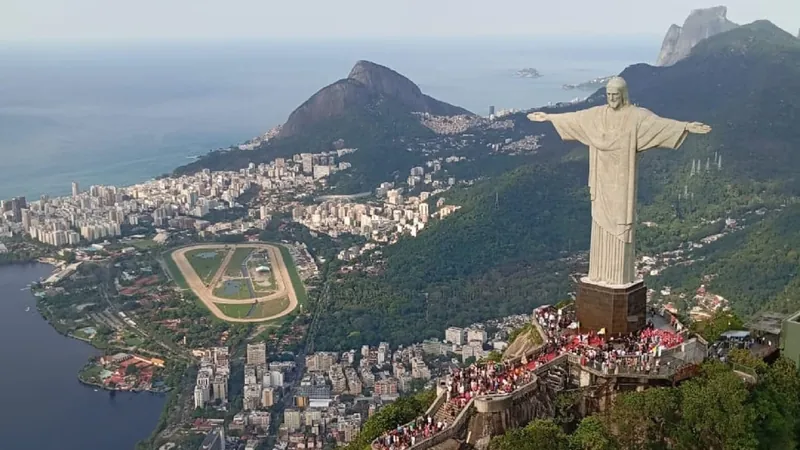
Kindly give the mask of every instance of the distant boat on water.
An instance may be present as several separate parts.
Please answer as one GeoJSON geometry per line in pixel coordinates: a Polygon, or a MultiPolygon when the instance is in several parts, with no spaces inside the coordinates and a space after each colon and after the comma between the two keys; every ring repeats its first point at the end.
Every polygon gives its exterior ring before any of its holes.
{"type": "Polygon", "coordinates": [[[31,308],[29,307],[28,307],[24,310],[27,312],[29,312],[31,308]]]}

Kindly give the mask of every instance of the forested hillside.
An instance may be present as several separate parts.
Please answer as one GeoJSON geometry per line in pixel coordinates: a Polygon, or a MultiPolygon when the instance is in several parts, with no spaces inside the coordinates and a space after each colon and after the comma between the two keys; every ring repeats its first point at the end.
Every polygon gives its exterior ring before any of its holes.
{"type": "Polygon", "coordinates": [[[648,283],[653,287],[667,285],[689,291],[704,283],[709,290],[732,301],[738,312],[748,314],[767,309],[790,313],[800,309],[800,236],[800,205],[795,204],[769,214],[756,225],[724,237],[712,245],[708,245],[695,253],[696,262],[692,265],[672,267],[648,283]],[[711,275],[713,279],[702,281],[703,275],[711,275]]]}
{"type": "Polygon", "coordinates": [[[473,188],[447,195],[447,201],[463,205],[461,209],[445,220],[437,222],[416,238],[408,238],[385,250],[386,270],[382,275],[351,274],[338,277],[332,285],[330,302],[326,303],[320,331],[326,338],[316,345],[328,348],[349,348],[359,342],[378,342],[382,339],[404,344],[420,341],[421,336],[439,335],[446,326],[469,323],[487,318],[525,312],[551,299],[564,297],[571,288],[567,272],[573,264],[563,258],[575,250],[588,247],[589,206],[585,193],[586,168],[578,164],[564,164],[557,173],[550,167],[525,166],[494,180],[487,180],[473,188]]]}
{"type": "MultiPolygon", "coordinates": [[[[755,386],[748,386],[728,367],[717,362],[708,363],[703,366],[701,375],[678,386],[623,393],[617,396],[611,408],[605,412],[587,417],[575,424],[576,412],[574,408],[561,408],[553,420],[536,420],[523,429],[511,429],[504,435],[493,438],[488,450],[618,450],[641,449],[718,449],[769,450],[797,448],[800,426],[798,419],[800,404],[796,395],[786,395],[800,390],[800,377],[793,362],[781,358],[770,367],[762,361],[756,361],[745,351],[735,351],[730,357],[759,375],[755,386]]],[[[569,394],[562,394],[562,404],[569,406],[569,394]]]]}
{"type": "MultiPolygon", "coordinates": [[[[319,344],[333,348],[347,348],[359,342],[409,343],[440,334],[445,327],[513,313],[528,312],[537,305],[559,300],[573,288],[567,272],[576,266],[565,257],[588,249],[589,209],[586,188],[586,150],[576,143],[559,143],[550,124],[532,124],[519,115],[514,133],[545,134],[544,145],[532,166],[495,176],[466,190],[446,194],[448,204],[460,204],[464,207],[440,223],[433,224],[415,239],[406,239],[386,249],[386,270],[381,276],[347,275],[336,282],[321,325],[330,341],[319,344]]],[[[715,129],[709,136],[691,136],[680,150],[651,150],[640,156],[639,221],[657,222],[657,228],[639,228],[638,252],[653,253],[670,249],[685,241],[698,239],[714,232],[713,226],[702,225],[709,220],[738,216],[764,206],[771,208],[795,202],[800,191],[797,175],[800,171],[800,129],[793,124],[800,123],[800,41],[767,22],[758,22],[712,37],[694,49],[690,57],[670,67],[631,66],[622,73],[630,85],[632,101],[661,115],[681,120],[707,122],[715,129]],[[705,171],[705,163],[722,154],[722,164],[705,171]],[[700,160],[703,170],[691,175],[692,160],[700,160]]],[[[670,284],[697,287],[696,280],[710,271],[720,273],[716,282],[739,312],[748,313],[776,303],[792,309],[791,293],[797,290],[796,254],[780,245],[795,242],[792,207],[712,248],[703,263],[667,273],[670,284]]],[[[602,100],[602,89],[586,103],[549,111],[562,112],[591,106],[602,100]]]]}

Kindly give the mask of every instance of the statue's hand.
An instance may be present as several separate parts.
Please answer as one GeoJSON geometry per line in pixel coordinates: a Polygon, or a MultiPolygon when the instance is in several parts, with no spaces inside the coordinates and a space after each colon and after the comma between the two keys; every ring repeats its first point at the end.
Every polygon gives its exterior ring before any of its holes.
{"type": "Polygon", "coordinates": [[[633,242],[633,235],[634,229],[632,224],[625,224],[627,225],[623,225],[623,232],[622,236],[621,236],[624,242],[628,242],[629,243],[633,242]]]}
{"type": "Polygon", "coordinates": [[[548,120],[547,115],[546,113],[542,112],[533,112],[535,113],[528,114],[527,117],[530,120],[536,122],[544,122],[548,120]]]}
{"type": "Polygon", "coordinates": [[[700,122],[692,122],[687,124],[686,129],[689,133],[698,134],[706,134],[711,131],[711,127],[707,125],[700,122]]]}

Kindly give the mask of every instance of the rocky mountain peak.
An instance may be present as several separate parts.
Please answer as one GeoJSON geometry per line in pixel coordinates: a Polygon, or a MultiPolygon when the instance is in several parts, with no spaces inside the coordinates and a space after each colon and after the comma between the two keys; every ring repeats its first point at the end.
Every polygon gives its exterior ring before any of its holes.
{"type": "Polygon", "coordinates": [[[321,89],[294,111],[283,126],[279,136],[286,137],[297,134],[311,126],[333,119],[353,114],[366,112],[385,99],[399,107],[395,113],[425,112],[437,115],[448,115],[473,114],[466,110],[435,99],[424,94],[414,82],[392,69],[370,61],[360,60],[353,67],[347,77],[321,89]]]}
{"type": "Polygon", "coordinates": [[[422,93],[418,86],[409,79],[393,70],[387,67],[365,60],[359,60],[351,70],[347,78],[358,82],[362,84],[372,91],[394,96],[401,95],[406,95],[421,96],[422,93]]]}
{"type": "Polygon", "coordinates": [[[736,28],[739,25],[727,20],[727,6],[718,6],[709,8],[692,10],[682,26],[674,24],[670,26],[664,39],[656,64],[658,66],[667,66],[672,65],[689,55],[691,49],[701,41],[717,34],[736,28]]]}

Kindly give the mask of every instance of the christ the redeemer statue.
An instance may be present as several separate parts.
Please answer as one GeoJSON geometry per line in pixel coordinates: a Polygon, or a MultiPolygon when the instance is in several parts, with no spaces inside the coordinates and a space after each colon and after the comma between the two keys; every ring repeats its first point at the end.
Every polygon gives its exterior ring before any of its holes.
{"type": "Polygon", "coordinates": [[[621,77],[614,77],[608,83],[606,89],[607,104],[575,112],[560,114],[533,113],[528,115],[529,120],[538,122],[551,121],[562,139],[578,141],[589,147],[589,186],[592,212],[592,228],[591,232],[589,282],[612,286],[625,286],[635,282],[634,227],[636,216],[635,206],[637,186],[637,153],[657,147],[676,149],[683,143],[688,133],[705,134],[711,131],[710,126],[697,122],[684,122],[660,117],[645,109],[630,104],[626,82],[621,77]]]}

